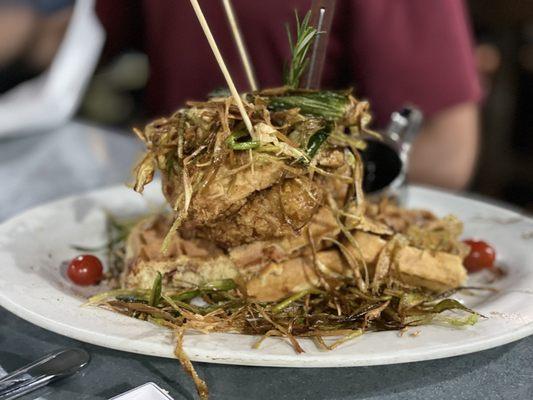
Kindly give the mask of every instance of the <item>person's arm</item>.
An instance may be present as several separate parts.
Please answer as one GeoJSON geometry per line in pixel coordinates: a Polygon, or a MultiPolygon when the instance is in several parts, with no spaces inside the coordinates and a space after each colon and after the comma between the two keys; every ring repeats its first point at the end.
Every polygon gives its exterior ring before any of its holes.
{"type": "Polygon", "coordinates": [[[435,185],[456,190],[466,188],[472,176],[476,162],[479,136],[478,105],[472,101],[452,107],[436,114],[425,123],[421,132],[415,141],[412,150],[408,175],[410,180],[414,182],[435,185]]]}
{"type": "Polygon", "coordinates": [[[36,3],[29,0],[23,2],[0,4],[0,93],[7,91],[18,84],[39,74],[50,65],[61,43],[72,13],[71,1],[63,0],[36,3]],[[49,9],[41,9],[47,3],[49,7],[56,3],[57,7],[49,9]]]}
{"type": "Polygon", "coordinates": [[[425,117],[425,124],[413,147],[410,174],[411,181],[455,189],[463,188],[468,182],[472,174],[476,157],[478,139],[477,104],[481,98],[481,91],[476,70],[468,20],[463,1],[459,0],[433,1],[419,0],[374,0],[370,2],[351,2],[353,9],[345,14],[352,24],[351,53],[356,89],[368,97],[376,116],[377,128],[386,126],[391,113],[409,104],[419,106],[425,117]]]}
{"type": "Polygon", "coordinates": [[[12,4],[0,4],[0,51],[0,65],[8,64],[16,59],[25,58],[27,62],[36,68],[43,69],[49,65],[54,56],[66,30],[72,11],[72,1],[62,0],[37,3],[29,1],[12,4]],[[48,3],[49,9],[43,8],[48,3]],[[57,3],[56,7],[52,6],[57,3]]]}
{"type": "Polygon", "coordinates": [[[29,45],[33,37],[36,23],[36,16],[31,8],[18,6],[0,5],[0,67],[10,63],[15,59],[19,58],[29,45]]]}

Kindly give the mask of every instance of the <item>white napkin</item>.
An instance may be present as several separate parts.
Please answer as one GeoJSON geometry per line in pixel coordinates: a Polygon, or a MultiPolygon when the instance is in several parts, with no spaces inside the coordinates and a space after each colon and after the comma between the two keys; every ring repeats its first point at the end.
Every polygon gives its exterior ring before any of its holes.
{"type": "Polygon", "coordinates": [[[174,400],[166,392],[154,383],[150,382],[145,384],[113,398],[108,400],[174,400]]]}
{"type": "Polygon", "coordinates": [[[76,0],[72,16],[63,40],[51,65],[44,73],[33,79],[20,84],[11,90],[0,96],[0,136],[13,136],[23,133],[32,133],[52,129],[61,125],[72,117],[81,99],[87,84],[91,77],[98,61],[105,37],[104,31],[94,11],[94,0],[76,0]]]}

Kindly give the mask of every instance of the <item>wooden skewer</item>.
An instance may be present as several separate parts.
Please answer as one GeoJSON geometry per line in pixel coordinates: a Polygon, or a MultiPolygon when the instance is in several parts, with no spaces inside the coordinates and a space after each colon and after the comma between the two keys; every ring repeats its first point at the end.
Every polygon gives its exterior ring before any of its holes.
{"type": "Polygon", "coordinates": [[[199,4],[197,0],[190,0],[192,6],[194,10],[214,55],[227,83],[231,93],[236,103],[249,134],[253,136],[253,127],[249,117],[245,109],[241,98],[237,90],[220,52],[199,4]]]}
{"type": "Polygon", "coordinates": [[[249,55],[243,40],[241,31],[239,26],[230,0],[223,0],[223,4],[233,35],[236,45],[238,49],[243,66],[245,70],[246,75],[250,85],[250,88],[254,91],[258,90],[258,86],[253,67],[250,61],[249,55]]]}

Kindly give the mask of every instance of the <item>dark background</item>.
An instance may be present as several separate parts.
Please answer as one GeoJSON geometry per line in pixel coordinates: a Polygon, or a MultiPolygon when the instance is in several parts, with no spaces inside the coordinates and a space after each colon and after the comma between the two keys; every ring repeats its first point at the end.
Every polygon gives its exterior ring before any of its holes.
{"type": "Polygon", "coordinates": [[[498,1],[470,0],[469,4],[477,45],[476,52],[479,70],[487,91],[482,117],[482,145],[477,173],[471,187],[474,191],[512,203],[526,208],[529,212],[533,212],[533,13],[533,2],[526,0],[498,1]]]}

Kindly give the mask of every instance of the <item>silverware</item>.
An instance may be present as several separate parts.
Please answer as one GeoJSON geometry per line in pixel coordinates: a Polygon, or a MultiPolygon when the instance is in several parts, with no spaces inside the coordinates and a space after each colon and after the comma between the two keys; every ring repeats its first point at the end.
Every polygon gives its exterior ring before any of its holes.
{"type": "Polygon", "coordinates": [[[404,107],[399,111],[393,112],[388,126],[382,134],[382,140],[367,138],[367,149],[361,152],[364,165],[364,171],[363,188],[369,198],[377,198],[388,197],[393,198],[401,204],[405,201],[405,188],[411,145],[420,129],[423,118],[421,111],[415,107],[404,107]]]}
{"type": "Polygon", "coordinates": [[[17,398],[32,391],[42,387],[52,382],[71,375],[87,365],[90,360],[90,356],[85,350],[73,348],[71,349],[64,349],[53,352],[43,357],[38,360],[24,366],[19,369],[0,378],[0,400],[9,400],[17,398]]]}
{"type": "Polygon", "coordinates": [[[225,11],[233,36],[236,45],[250,86],[250,90],[254,91],[258,90],[258,85],[253,66],[251,62],[250,57],[245,44],[241,30],[232,5],[231,0],[223,0],[223,4],[225,11]]]}
{"type": "Polygon", "coordinates": [[[314,42],[309,59],[309,64],[303,80],[305,89],[319,89],[321,81],[323,68],[324,66],[328,41],[335,9],[336,0],[313,0],[311,11],[311,15],[310,22],[312,26],[316,27],[318,34],[314,42]]]}

